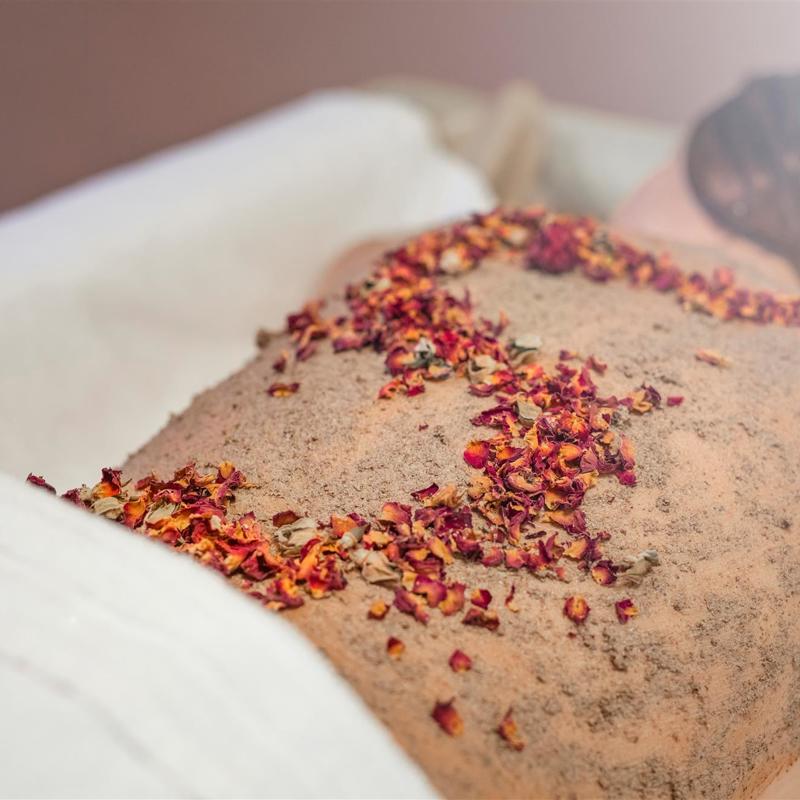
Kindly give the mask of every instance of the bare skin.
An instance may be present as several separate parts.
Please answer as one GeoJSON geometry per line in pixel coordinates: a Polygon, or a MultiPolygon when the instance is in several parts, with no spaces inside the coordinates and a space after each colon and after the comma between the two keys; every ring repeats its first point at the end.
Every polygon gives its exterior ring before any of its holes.
{"type": "MultiPolygon", "coordinates": [[[[544,339],[542,362],[551,365],[561,347],[594,354],[610,364],[599,385],[605,393],[622,393],[644,382],[687,399],[682,406],[627,421],[625,431],[636,447],[640,484],[631,489],[605,478],[587,496],[585,508],[592,529],[612,532],[608,553],[616,560],[648,548],[658,549],[662,562],[638,588],[618,592],[573,573],[569,584],[460,562],[450,574],[492,592],[502,621],[496,635],[435,614],[426,627],[392,609],[382,622],[367,620],[366,610],[374,599],[391,600],[391,594],[352,575],[347,590],[284,614],[324,651],[447,797],[619,797],[752,798],[800,752],[800,638],[798,460],[800,437],[794,418],[800,395],[797,365],[798,331],[718,321],[684,311],[669,297],[619,284],[599,286],[574,275],[553,278],[505,264],[487,264],[451,284],[456,293],[468,287],[481,313],[495,318],[502,307],[511,319],[510,334],[537,333],[544,339]],[[465,722],[464,736],[449,739],[429,717],[435,701],[453,698],[465,722]],[[527,745],[523,752],[512,751],[493,731],[510,705],[527,745]],[[593,609],[587,623],[578,629],[561,614],[565,595],[583,593],[593,609]],[[624,627],[615,619],[613,600],[632,595],[642,614],[624,627]],[[698,362],[692,354],[700,347],[716,350],[733,361],[727,370],[698,362]],[[446,661],[456,647],[473,657],[473,671],[454,675],[446,661]],[[387,658],[384,646],[389,635],[403,639],[407,650],[398,661],[387,658]],[[501,606],[512,583],[516,585],[518,614],[501,606]]],[[[232,459],[257,486],[240,493],[236,504],[264,521],[287,507],[323,520],[333,513],[375,513],[386,500],[409,501],[409,493],[432,482],[466,484],[471,474],[460,454],[475,432],[468,419],[489,404],[453,378],[419,396],[378,402],[374,394],[385,379],[381,356],[367,351],[335,355],[327,349],[292,369],[288,378],[302,384],[298,394],[282,399],[266,397],[265,388],[275,377],[270,365],[289,343],[277,335],[246,368],[201,396],[125,464],[125,475],[165,474],[193,459],[202,464],[232,459]]],[[[365,250],[343,260],[337,275],[358,275],[373,252],[365,250]]],[[[758,272],[744,264],[739,277],[755,282],[758,272]]],[[[709,260],[684,253],[701,270],[709,260]]]]}

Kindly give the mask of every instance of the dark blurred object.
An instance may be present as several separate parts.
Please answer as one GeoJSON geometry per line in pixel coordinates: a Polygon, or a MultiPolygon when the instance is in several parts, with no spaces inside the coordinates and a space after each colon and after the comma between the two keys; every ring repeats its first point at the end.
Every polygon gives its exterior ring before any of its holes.
{"type": "Polygon", "coordinates": [[[787,258],[800,270],[800,74],[759,78],[748,83],[740,93],[702,119],[691,135],[688,147],[688,173],[691,186],[699,202],[717,223],[738,235],[746,237],[787,258]]]}

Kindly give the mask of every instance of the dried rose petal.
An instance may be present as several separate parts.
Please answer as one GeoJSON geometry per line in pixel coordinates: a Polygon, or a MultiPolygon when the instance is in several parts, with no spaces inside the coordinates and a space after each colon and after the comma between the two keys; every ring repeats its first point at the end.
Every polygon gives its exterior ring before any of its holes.
{"type": "Polygon", "coordinates": [[[507,568],[515,570],[520,569],[526,564],[526,560],[524,552],[517,548],[511,548],[505,551],[505,565],[507,568]]]}
{"type": "Polygon", "coordinates": [[[451,655],[448,662],[451,668],[455,672],[462,672],[469,671],[472,666],[472,659],[462,651],[459,649],[455,649],[451,655]]]}
{"type": "Polygon", "coordinates": [[[606,586],[613,584],[616,580],[616,576],[611,564],[609,561],[602,561],[596,563],[591,569],[591,573],[592,577],[598,584],[606,586]]]}
{"type": "Polygon", "coordinates": [[[497,729],[497,732],[503,740],[507,742],[514,750],[519,751],[523,750],[525,746],[525,742],[520,735],[515,721],[512,715],[512,710],[510,707],[504,716],[497,729]]]}
{"type": "Polygon", "coordinates": [[[493,546],[484,551],[484,554],[481,560],[482,565],[486,567],[494,567],[502,565],[505,557],[502,549],[498,546],[493,546]]]}
{"type": "Polygon", "coordinates": [[[632,618],[638,614],[638,609],[630,598],[625,598],[615,603],[616,616],[621,624],[625,624],[632,618]]]}
{"type": "Polygon", "coordinates": [[[490,454],[490,450],[488,442],[484,441],[473,441],[467,447],[464,452],[464,459],[472,468],[481,469],[485,467],[490,454]]]}
{"type": "Polygon", "coordinates": [[[34,475],[33,473],[29,473],[26,480],[28,482],[49,492],[55,494],[56,492],[55,488],[51,485],[45,481],[43,477],[34,475]]]}
{"type": "Polygon", "coordinates": [[[439,609],[445,616],[449,616],[459,612],[463,608],[465,601],[465,585],[457,582],[448,585],[446,597],[439,605],[439,609]]]}
{"type": "Polygon", "coordinates": [[[683,396],[676,395],[672,396],[667,396],[667,405],[671,407],[679,406],[683,403],[685,398],[683,396]]]}
{"type": "Polygon", "coordinates": [[[576,624],[580,624],[584,623],[590,611],[590,607],[586,601],[581,595],[567,597],[564,606],[563,612],[568,618],[576,624]]]}
{"type": "Polygon", "coordinates": [[[275,372],[279,373],[283,373],[286,369],[288,357],[288,353],[286,351],[282,351],[278,358],[272,363],[272,368],[275,372]]]}
{"type": "Polygon", "coordinates": [[[101,470],[102,476],[102,480],[93,488],[92,493],[95,498],[115,497],[120,494],[122,486],[121,481],[121,471],[109,468],[104,468],[101,470]]]}
{"type": "Polygon", "coordinates": [[[286,525],[290,525],[301,519],[301,516],[292,510],[284,510],[273,515],[272,520],[273,525],[278,528],[286,525]]]}
{"type": "Polygon", "coordinates": [[[447,595],[447,589],[444,583],[438,580],[432,579],[424,575],[418,574],[415,579],[412,591],[416,594],[421,594],[426,597],[429,607],[433,608],[437,606],[445,600],[447,595]]]}
{"type": "Polygon", "coordinates": [[[432,712],[432,717],[446,734],[452,736],[460,736],[463,732],[463,721],[453,705],[453,699],[446,702],[437,702],[432,712]]]}
{"type": "Polygon", "coordinates": [[[270,396],[282,398],[290,396],[294,394],[298,391],[300,384],[297,382],[289,383],[275,382],[270,385],[266,391],[270,396]]]}
{"type": "Polygon", "coordinates": [[[589,549],[589,540],[585,537],[580,537],[572,541],[568,547],[564,550],[563,555],[568,558],[575,560],[582,560],[589,549]]]}
{"type": "Polygon", "coordinates": [[[140,525],[147,511],[147,503],[144,496],[135,500],[131,500],[123,505],[123,523],[130,528],[135,528],[140,525]]]}
{"type": "Polygon", "coordinates": [[[495,632],[499,627],[500,621],[496,612],[492,611],[486,611],[482,609],[473,607],[468,609],[461,623],[466,625],[482,627],[495,632]]]}
{"type": "Polygon", "coordinates": [[[454,559],[452,553],[445,543],[435,537],[428,540],[428,547],[433,555],[446,564],[452,563],[454,559]]]}
{"type": "Polygon", "coordinates": [[[382,600],[376,600],[370,607],[367,615],[369,619],[378,620],[384,619],[390,610],[390,606],[382,600]]]}
{"type": "Polygon", "coordinates": [[[378,517],[379,521],[392,523],[398,525],[406,526],[411,524],[411,518],[410,507],[396,502],[389,502],[384,504],[378,517]]]}
{"type": "Polygon", "coordinates": [[[508,610],[518,614],[519,608],[514,601],[515,596],[516,592],[516,585],[513,583],[509,592],[504,601],[504,604],[508,610]]]}
{"type": "Polygon", "coordinates": [[[423,624],[427,624],[430,616],[424,607],[424,602],[421,598],[402,588],[398,588],[395,592],[394,606],[403,613],[409,614],[423,624]]]}
{"type": "Polygon", "coordinates": [[[411,492],[411,495],[418,503],[434,495],[440,490],[436,483],[432,483],[431,485],[423,489],[411,492]]]}
{"type": "Polygon", "coordinates": [[[487,609],[492,599],[491,593],[486,589],[475,589],[470,598],[471,603],[476,606],[483,609],[487,609]]]}
{"type": "Polygon", "coordinates": [[[402,641],[394,637],[389,637],[386,644],[386,650],[390,657],[398,660],[405,650],[405,646],[402,641]]]}
{"type": "Polygon", "coordinates": [[[597,359],[594,355],[590,355],[585,364],[588,369],[591,369],[599,374],[603,375],[606,371],[608,366],[607,364],[597,359]]]}
{"type": "Polygon", "coordinates": [[[729,367],[732,363],[730,359],[712,350],[706,349],[700,349],[695,352],[695,358],[700,361],[707,363],[714,366],[725,367],[729,367]]]}

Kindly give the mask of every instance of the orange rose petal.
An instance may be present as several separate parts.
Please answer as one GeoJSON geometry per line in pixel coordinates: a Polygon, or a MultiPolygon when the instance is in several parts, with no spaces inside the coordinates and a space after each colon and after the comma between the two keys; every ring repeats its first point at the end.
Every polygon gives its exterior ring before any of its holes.
{"type": "Polygon", "coordinates": [[[282,398],[290,396],[294,394],[298,391],[300,384],[297,382],[289,383],[275,382],[268,387],[267,392],[270,396],[275,397],[282,398]]]}
{"type": "Polygon", "coordinates": [[[443,731],[450,736],[456,737],[462,735],[463,731],[463,721],[453,704],[453,699],[444,703],[437,702],[433,710],[431,715],[443,731]]]}
{"type": "Polygon", "coordinates": [[[405,646],[403,642],[395,637],[388,637],[386,645],[386,650],[390,657],[398,660],[405,650],[405,646]]]}
{"type": "Polygon", "coordinates": [[[272,516],[272,522],[275,527],[280,527],[294,523],[302,517],[292,510],[285,510],[272,516]]]}
{"type": "Polygon", "coordinates": [[[520,735],[515,721],[512,715],[512,709],[509,708],[499,725],[497,731],[501,738],[508,743],[510,747],[517,751],[523,750],[525,746],[525,742],[520,735]]]}
{"type": "Polygon", "coordinates": [[[376,600],[370,607],[367,615],[369,619],[378,620],[383,620],[390,610],[390,606],[382,600],[376,600]]]}
{"type": "Polygon", "coordinates": [[[565,602],[563,612],[568,618],[576,624],[580,624],[584,623],[590,611],[590,607],[586,601],[582,596],[577,595],[568,597],[565,602]]]}
{"type": "Polygon", "coordinates": [[[430,552],[446,564],[451,564],[454,559],[452,553],[445,543],[436,537],[432,537],[427,543],[430,552]]]}
{"type": "Polygon", "coordinates": [[[456,582],[448,585],[446,595],[443,601],[439,605],[439,609],[446,617],[457,613],[463,608],[465,601],[465,585],[461,583],[456,582]]]}
{"type": "Polygon", "coordinates": [[[516,548],[511,548],[505,551],[505,565],[507,568],[515,570],[520,569],[527,563],[523,551],[516,548]]]}
{"type": "Polygon", "coordinates": [[[405,589],[401,588],[395,591],[394,605],[399,611],[410,615],[423,624],[427,624],[429,619],[429,615],[425,608],[424,600],[405,589]]]}
{"type": "Polygon", "coordinates": [[[607,561],[602,561],[592,566],[591,571],[592,578],[599,584],[606,586],[613,584],[616,580],[616,576],[611,566],[611,563],[607,561]]]}
{"type": "Polygon", "coordinates": [[[586,537],[581,537],[572,541],[568,547],[564,551],[563,555],[568,558],[575,560],[582,560],[589,548],[589,543],[586,537]]]}
{"type": "Polygon", "coordinates": [[[625,624],[632,618],[638,614],[638,609],[630,598],[625,598],[615,603],[615,609],[618,620],[621,624],[625,624]]]}
{"type": "Polygon", "coordinates": [[[138,499],[130,501],[124,504],[123,509],[123,521],[125,525],[131,528],[136,528],[142,521],[147,511],[147,505],[146,501],[143,497],[138,499]]]}

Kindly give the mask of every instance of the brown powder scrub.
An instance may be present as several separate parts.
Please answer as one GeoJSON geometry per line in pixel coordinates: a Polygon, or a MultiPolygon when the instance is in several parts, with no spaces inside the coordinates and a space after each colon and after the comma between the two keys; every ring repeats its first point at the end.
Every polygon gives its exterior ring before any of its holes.
{"type": "MultiPolygon", "coordinates": [[[[365,327],[352,330],[353,306],[334,301],[314,319],[270,340],[252,363],[200,397],[125,465],[122,479],[158,472],[164,478],[191,461],[203,466],[232,461],[252,488],[236,488],[231,516],[252,512],[270,542],[278,533],[271,519],[289,509],[329,531],[363,527],[376,534],[370,552],[388,552],[395,579],[369,583],[356,566],[343,572],[348,586],[286,613],[334,662],[446,797],[750,797],[800,750],[798,592],[798,433],[794,418],[798,406],[797,329],[688,313],[662,294],[615,281],[599,286],[577,275],[524,270],[525,254],[479,253],[480,267],[437,276],[434,287],[459,298],[468,290],[480,347],[462,357],[439,347],[418,349],[421,336],[397,352],[399,327],[380,346],[334,351],[336,339],[370,332],[371,317],[360,314],[365,327]],[[510,469],[529,450],[538,419],[558,420],[566,391],[571,401],[608,409],[612,441],[602,442],[605,430],[537,436],[535,447],[558,443],[541,464],[510,469]],[[468,504],[481,535],[434,527],[458,512],[458,503],[468,504]],[[496,428],[472,425],[499,397],[516,398],[496,428]],[[281,381],[301,388],[282,397],[266,394],[285,350],[293,352],[281,381]],[[437,556],[404,545],[415,535],[439,539],[453,558],[437,556]],[[534,334],[542,339],[532,356],[516,361],[512,343],[534,334]],[[534,510],[518,521],[506,494],[535,497],[534,510]],[[448,616],[438,608],[460,584],[464,608],[448,616]],[[470,655],[472,669],[455,672],[447,663],[457,649],[470,655]],[[722,354],[730,365],[722,370],[694,356],[700,350],[722,354]],[[401,658],[386,658],[389,636],[404,644],[401,658]],[[388,369],[393,399],[377,400],[388,369]],[[686,400],[661,408],[660,393],[686,400]],[[409,613],[397,605],[402,591],[412,598],[409,613]],[[413,530],[420,508],[431,525],[413,530]],[[603,476],[587,487],[577,475],[603,476]],[[560,350],[583,355],[574,365],[560,350]],[[435,485],[420,501],[411,496],[435,485]]],[[[690,298],[685,292],[702,284],[674,276],[683,304],[726,317],[731,307],[791,323],[795,305],[736,292],[726,274],[690,298]]],[[[465,309],[440,294],[437,309],[463,331],[465,309]]],[[[314,526],[294,558],[302,562],[316,545],[314,526]]],[[[593,225],[590,240],[597,245],[604,232],[593,225]]],[[[222,469],[209,486],[227,481],[222,469]]]]}

